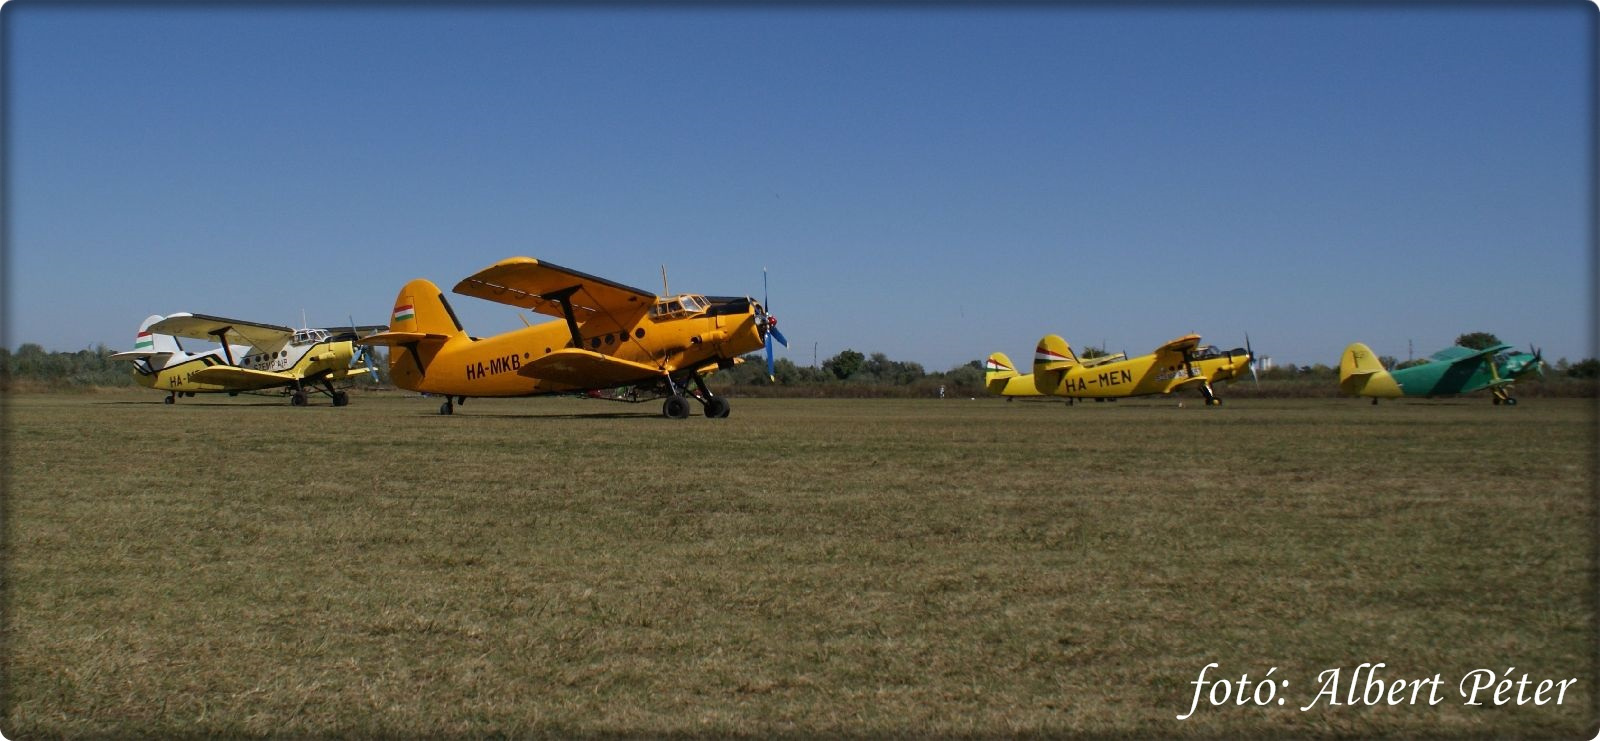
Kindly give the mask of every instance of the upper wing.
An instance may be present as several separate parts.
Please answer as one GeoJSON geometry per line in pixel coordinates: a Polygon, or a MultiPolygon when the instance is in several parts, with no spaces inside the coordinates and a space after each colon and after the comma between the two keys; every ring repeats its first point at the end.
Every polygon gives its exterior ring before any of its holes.
{"type": "Polygon", "coordinates": [[[1091,368],[1103,364],[1126,360],[1126,353],[1116,353],[1118,354],[1108,355],[1085,359],[1080,359],[1080,365],[1085,368],[1091,368]]]}
{"type": "Polygon", "coordinates": [[[1154,355],[1176,354],[1182,356],[1187,352],[1198,347],[1201,337],[1196,334],[1188,334],[1169,341],[1156,349],[1154,355]]]}
{"type": "Polygon", "coordinates": [[[1451,346],[1433,354],[1430,359],[1437,362],[1458,363],[1476,360],[1483,357],[1492,356],[1500,352],[1511,348],[1512,346],[1505,344],[1501,344],[1481,350],[1475,350],[1460,346],[1451,346]]]}
{"type": "Polygon", "coordinates": [[[561,384],[585,388],[604,388],[639,382],[661,377],[664,372],[657,367],[625,360],[582,349],[568,348],[554,351],[538,359],[522,365],[518,371],[522,375],[561,384]]]}
{"type": "Polygon", "coordinates": [[[598,317],[608,316],[621,327],[625,317],[632,317],[649,310],[656,302],[658,296],[646,291],[527,257],[513,257],[499,262],[461,281],[452,289],[457,293],[515,306],[555,317],[564,317],[559,297],[569,295],[575,321],[583,323],[598,317]]]}
{"type": "Polygon", "coordinates": [[[334,327],[326,328],[330,333],[336,336],[348,336],[352,334],[357,338],[362,338],[384,332],[388,329],[388,325],[360,325],[356,326],[334,327]]]}
{"type": "Polygon", "coordinates": [[[146,328],[151,332],[225,343],[227,334],[235,335],[256,348],[267,349],[287,343],[294,333],[293,328],[199,314],[175,313],[146,328]]]}

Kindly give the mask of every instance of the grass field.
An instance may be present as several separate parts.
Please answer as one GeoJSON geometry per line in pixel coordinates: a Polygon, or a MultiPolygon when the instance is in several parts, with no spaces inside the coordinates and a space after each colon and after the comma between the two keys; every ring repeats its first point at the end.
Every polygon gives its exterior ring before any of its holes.
{"type": "Polygon", "coordinates": [[[398,393],[357,395],[349,407],[293,408],[279,399],[199,397],[166,408],[156,393],[24,394],[8,398],[3,718],[6,736],[750,735],[1326,735],[1513,734],[1587,738],[1596,726],[1594,402],[1531,399],[1513,409],[1479,399],[1370,405],[1361,400],[1239,400],[1217,409],[1165,400],[1076,405],[982,400],[735,400],[731,419],[663,420],[657,404],[634,406],[571,399],[473,400],[442,418],[436,402],[398,393]],[[1440,703],[1303,707],[1317,696],[1324,670],[1339,668],[1344,682],[1361,662],[1384,662],[1379,679],[1441,678],[1440,703]],[[1466,705],[1457,683],[1473,669],[1576,682],[1558,704],[1466,705]],[[1267,706],[1202,703],[1187,721],[1197,675],[1212,661],[1211,678],[1288,681],[1267,706]]]}

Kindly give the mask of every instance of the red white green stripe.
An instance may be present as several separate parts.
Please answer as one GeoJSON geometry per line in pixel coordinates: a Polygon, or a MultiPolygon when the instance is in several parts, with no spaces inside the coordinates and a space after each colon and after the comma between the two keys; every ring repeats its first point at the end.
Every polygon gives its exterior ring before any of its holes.
{"type": "Polygon", "coordinates": [[[393,315],[393,321],[397,322],[411,320],[415,319],[414,306],[409,304],[395,307],[393,315]]]}
{"type": "Polygon", "coordinates": [[[153,349],[153,335],[147,331],[142,331],[137,334],[136,341],[134,348],[136,350],[153,349]]]}
{"type": "Polygon", "coordinates": [[[1035,362],[1053,362],[1071,360],[1068,356],[1050,350],[1043,346],[1036,347],[1035,362]]]}

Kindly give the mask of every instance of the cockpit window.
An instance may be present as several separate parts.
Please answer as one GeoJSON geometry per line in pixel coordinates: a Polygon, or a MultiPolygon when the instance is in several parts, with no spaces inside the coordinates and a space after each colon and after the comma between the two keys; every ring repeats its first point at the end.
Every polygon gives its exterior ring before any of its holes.
{"type": "Polygon", "coordinates": [[[696,296],[684,295],[672,299],[662,300],[651,309],[651,316],[658,319],[677,318],[690,314],[696,314],[704,311],[710,306],[704,299],[696,296]]]}

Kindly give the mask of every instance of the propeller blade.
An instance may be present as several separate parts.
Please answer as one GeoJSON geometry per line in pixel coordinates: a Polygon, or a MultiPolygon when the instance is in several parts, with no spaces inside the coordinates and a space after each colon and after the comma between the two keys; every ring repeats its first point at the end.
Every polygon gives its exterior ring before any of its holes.
{"type": "Polygon", "coordinates": [[[1257,369],[1256,355],[1254,354],[1248,334],[1246,332],[1246,352],[1249,358],[1249,365],[1253,383],[1255,387],[1259,388],[1259,379],[1257,369]]]}
{"type": "Polygon", "coordinates": [[[769,325],[768,333],[768,337],[776,340],[780,344],[786,348],[790,345],[782,334],[775,325],[769,325]]]}
{"type": "Polygon", "coordinates": [[[775,365],[773,351],[773,335],[769,332],[766,337],[765,345],[767,366],[769,381],[775,382],[775,365]]]}

